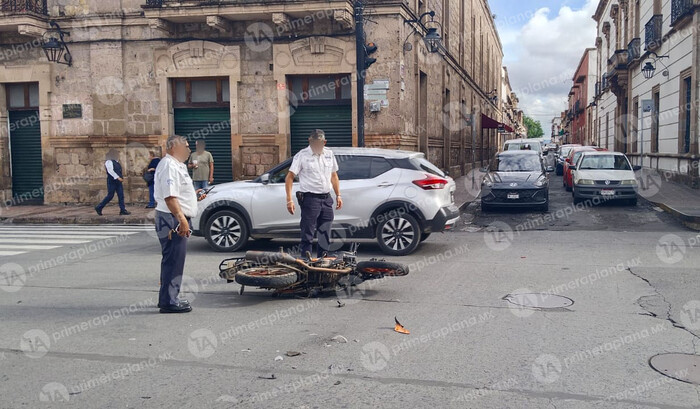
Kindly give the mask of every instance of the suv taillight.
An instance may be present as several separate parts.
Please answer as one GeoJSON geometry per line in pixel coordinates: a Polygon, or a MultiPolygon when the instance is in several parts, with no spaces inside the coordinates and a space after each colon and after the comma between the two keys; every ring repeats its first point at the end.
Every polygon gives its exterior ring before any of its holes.
{"type": "Polygon", "coordinates": [[[427,177],[424,179],[414,180],[412,183],[420,187],[425,190],[431,190],[442,189],[446,186],[448,182],[447,180],[430,174],[426,174],[427,177]]]}

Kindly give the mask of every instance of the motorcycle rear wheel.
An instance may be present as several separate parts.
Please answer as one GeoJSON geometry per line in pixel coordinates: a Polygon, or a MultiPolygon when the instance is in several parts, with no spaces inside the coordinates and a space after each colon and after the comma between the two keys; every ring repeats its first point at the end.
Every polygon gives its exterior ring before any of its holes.
{"type": "Polygon", "coordinates": [[[239,284],[247,286],[266,288],[283,288],[292,285],[298,281],[297,273],[292,269],[279,266],[257,266],[238,271],[235,275],[235,281],[239,284]]]}
{"type": "Polygon", "coordinates": [[[384,261],[362,261],[357,263],[356,269],[358,273],[373,276],[404,276],[409,274],[409,267],[403,264],[384,261]]]}

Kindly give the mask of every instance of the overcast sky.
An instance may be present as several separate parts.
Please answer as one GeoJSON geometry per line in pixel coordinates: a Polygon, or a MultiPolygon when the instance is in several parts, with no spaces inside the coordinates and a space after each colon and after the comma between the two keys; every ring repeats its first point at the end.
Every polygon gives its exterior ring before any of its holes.
{"type": "Polygon", "coordinates": [[[520,107],[528,115],[541,122],[545,131],[550,127],[552,118],[566,108],[567,95],[572,83],[571,79],[585,48],[595,47],[596,26],[592,16],[599,1],[595,0],[489,0],[489,4],[496,17],[496,23],[504,49],[504,58],[503,63],[508,69],[511,84],[520,101],[520,107]]]}

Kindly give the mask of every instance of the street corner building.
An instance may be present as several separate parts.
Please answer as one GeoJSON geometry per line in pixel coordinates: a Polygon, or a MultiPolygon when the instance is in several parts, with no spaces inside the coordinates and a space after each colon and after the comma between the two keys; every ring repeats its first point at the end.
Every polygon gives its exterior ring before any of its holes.
{"type": "Polygon", "coordinates": [[[600,0],[593,18],[597,24],[597,36],[594,48],[586,50],[574,77],[568,111],[562,114],[562,134],[567,135],[570,143],[594,143],[601,147],[625,153],[634,164],[657,170],[669,179],[696,188],[700,187],[698,144],[699,134],[698,121],[700,113],[698,104],[700,69],[700,0],[600,0]]]}
{"type": "Polygon", "coordinates": [[[423,151],[431,161],[456,177],[484,163],[505,140],[523,131],[522,114],[502,63],[503,51],[487,0],[327,1],[271,0],[243,1],[147,0],[5,0],[0,5],[0,197],[3,203],[93,203],[105,194],[105,157],[114,149],[123,168],[126,202],[147,202],[149,192],[142,176],[150,151],[162,156],[166,138],[174,133],[187,137],[193,147],[196,139],[205,139],[215,161],[214,183],[253,178],[303,148],[312,129],[324,129],[330,147],[363,146],[423,151]]]}

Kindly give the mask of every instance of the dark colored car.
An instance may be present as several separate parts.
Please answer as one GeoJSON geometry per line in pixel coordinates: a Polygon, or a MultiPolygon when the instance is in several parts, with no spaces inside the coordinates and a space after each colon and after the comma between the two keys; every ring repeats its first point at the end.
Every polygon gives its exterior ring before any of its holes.
{"type": "Polygon", "coordinates": [[[560,147],[557,156],[556,171],[556,175],[560,176],[563,175],[564,169],[564,164],[567,156],[572,148],[582,146],[579,144],[565,144],[560,147]]]}
{"type": "Polygon", "coordinates": [[[488,167],[482,170],[487,173],[482,182],[481,206],[483,212],[495,207],[533,207],[545,211],[549,208],[549,189],[547,174],[540,156],[536,151],[505,151],[496,154],[488,167]]]}

